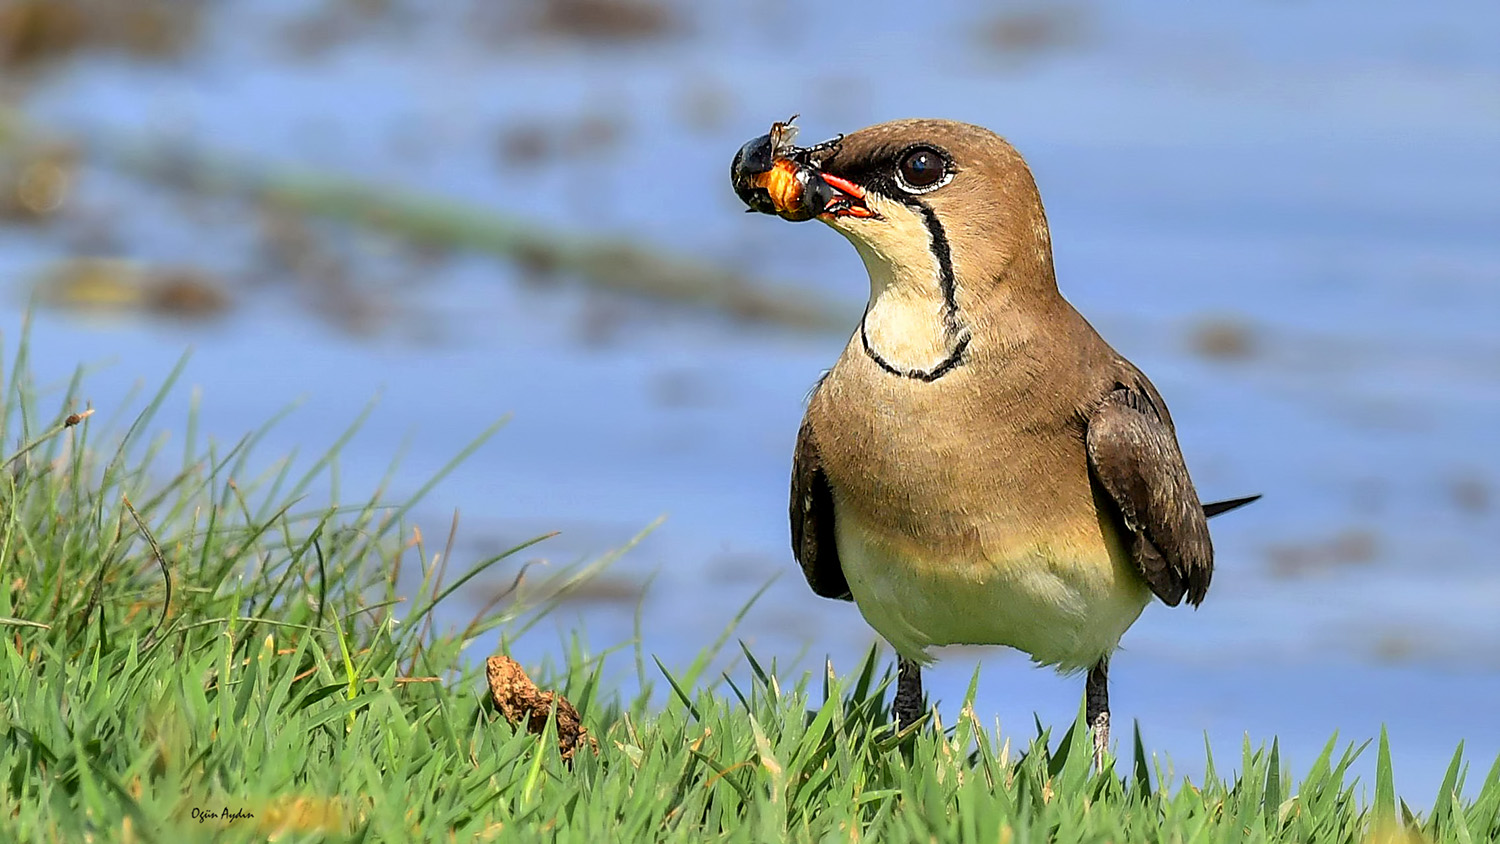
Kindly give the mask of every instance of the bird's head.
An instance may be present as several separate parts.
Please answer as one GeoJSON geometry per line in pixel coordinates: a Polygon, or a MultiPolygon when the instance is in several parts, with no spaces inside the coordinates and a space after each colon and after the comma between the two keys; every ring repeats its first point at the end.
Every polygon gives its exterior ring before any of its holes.
{"type": "Polygon", "coordinates": [[[1019,153],[1005,140],[983,127],[948,120],[914,119],[882,123],[805,149],[790,144],[790,122],[776,125],[772,133],[748,142],[734,158],[731,176],[737,193],[750,209],[797,221],[816,218],[839,231],[857,247],[874,277],[888,264],[897,267],[930,266],[972,290],[1002,284],[1055,289],[1047,222],[1032,174],[1019,153]]]}

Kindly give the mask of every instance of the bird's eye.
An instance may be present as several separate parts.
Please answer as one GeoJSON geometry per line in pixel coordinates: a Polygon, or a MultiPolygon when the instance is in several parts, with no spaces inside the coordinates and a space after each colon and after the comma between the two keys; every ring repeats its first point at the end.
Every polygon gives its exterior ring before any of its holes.
{"type": "Polygon", "coordinates": [[[948,176],[947,161],[938,151],[927,147],[918,147],[907,152],[901,159],[897,169],[903,187],[913,192],[923,192],[939,186],[948,176]]]}

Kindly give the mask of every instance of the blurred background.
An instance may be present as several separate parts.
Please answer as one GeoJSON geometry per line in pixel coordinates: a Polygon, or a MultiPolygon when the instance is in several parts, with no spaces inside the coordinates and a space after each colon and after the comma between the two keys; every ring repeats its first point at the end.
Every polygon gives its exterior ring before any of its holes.
{"type": "MultiPolygon", "coordinates": [[[[737,631],[760,658],[811,670],[852,668],[874,638],[852,607],[814,598],[789,557],[785,511],[790,454],[808,388],[838,354],[868,289],[855,252],[829,230],[743,214],[726,181],[729,159],[741,143],[797,112],[805,143],[895,117],[943,116],[994,127],[1028,156],[1048,205],[1062,290],[1166,395],[1204,499],[1263,493],[1263,502],[1215,521],[1215,589],[1199,612],[1148,608],[1113,664],[1115,717],[1188,773],[1200,770],[1205,731],[1223,763],[1236,759],[1242,735],[1280,742],[1301,771],[1335,730],[1359,741],[1390,725],[1400,787],[1424,800],[1460,738],[1482,766],[1500,749],[1500,294],[1500,7],[1492,3],[958,3],[629,0],[0,0],[0,332],[14,357],[29,307],[31,366],[54,397],[81,363],[99,420],[129,420],[188,348],[193,356],[157,423],[178,433],[196,402],[202,432],[228,444],[296,402],[259,448],[266,469],[284,455],[319,456],[373,398],[380,402],[345,452],[339,479],[345,499],[409,494],[491,421],[510,412],[510,425],[425,499],[416,520],[439,538],[461,509],[455,567],[546,531],[563,532],[532,551],[557,566],[609,552],[664,513],[668,520],[513,649],[527,662],[563,653],[560,640],[580,628],[596,652],[640,638],[645,652],[682,667],[769,581],[737,631]]],[[[927,687],[950,720],[980,658],[979,713],[1020,736],[1073,718],[1082,687],[1000,650],[953,649],[927,687]]],[[[475,585],[449,611],[457,624],[508,584],[513,568],[475,585]]],[[[608,674],[627,689],[637,676],[627,649],[608,674]]]]}

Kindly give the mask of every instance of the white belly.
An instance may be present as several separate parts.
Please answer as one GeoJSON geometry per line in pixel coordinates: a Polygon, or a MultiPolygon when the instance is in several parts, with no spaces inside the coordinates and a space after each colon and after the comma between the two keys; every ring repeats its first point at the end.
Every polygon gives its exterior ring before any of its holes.
{"type": "Polygon", "coordinates": [[[926,560],[899,543],[885,542],[849,514],[840,512],[835,520],[839,558],[853,597],[866,621],[903,656],[924,663],[932,662],[929,647],[959,644],[1005,645],[1029,654],[1036,662],[1069,672],[1089,668],[1116,648],[1121,637],[1151,599],[1148,587],[1116,558],[1093,549],[1022,547],[997,559],[926,560]]]}

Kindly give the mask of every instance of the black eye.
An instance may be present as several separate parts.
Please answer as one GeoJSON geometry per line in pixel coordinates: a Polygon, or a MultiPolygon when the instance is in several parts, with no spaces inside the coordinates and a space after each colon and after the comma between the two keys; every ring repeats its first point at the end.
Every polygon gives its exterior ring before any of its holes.
{"type": "Polygon", "coordinates": [[[899,175],[905,187],[917,190],[934,187],[947,176],[947,162],[943,156],[931,148],[920,147],[905,153],[898,166],[899,175]]]}

